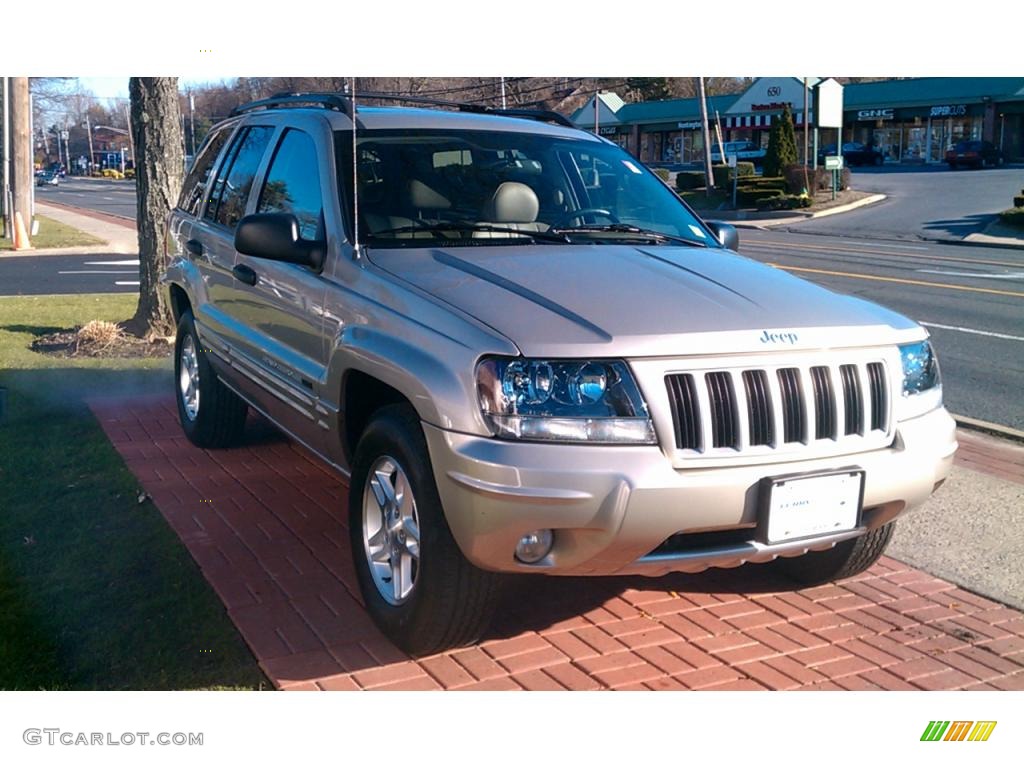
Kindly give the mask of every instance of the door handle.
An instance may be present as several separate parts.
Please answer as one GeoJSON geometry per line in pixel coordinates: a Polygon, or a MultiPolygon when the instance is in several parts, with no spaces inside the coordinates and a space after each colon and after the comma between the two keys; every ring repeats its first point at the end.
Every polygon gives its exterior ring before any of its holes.
{"type": "Polygon", "coordinates": [[[190,239],[185,244],[186,250],[190,253],[196,256],[202,256],[205,251],[201,242],[195,239],[190,239]]]}
{"type": "Polygon", "coordinates": [[[232,273],[236,279],[251,286],[255,286],[258,280],[258,275],[253,269],[248,266],[243,264],[233,266],[232,273]]]}

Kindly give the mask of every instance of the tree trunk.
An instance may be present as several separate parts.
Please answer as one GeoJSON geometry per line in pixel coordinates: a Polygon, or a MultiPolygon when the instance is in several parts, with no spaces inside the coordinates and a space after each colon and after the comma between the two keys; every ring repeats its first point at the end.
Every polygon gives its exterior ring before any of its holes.
{"type": "Polygon", "coordinates": [[[166,266],[167,217],[177,200],[182,183],[184,163],[177,78],[161,78],[131,77],[129,83],[131,114],[131,133],[134,141],[137,191],[137,221],[140,267],[140,283],[139,302],[134,317],[125,324],[125,330],[141,337],[170,336],[174,331],[172,314],[165,295],[159,286],[159,277],[166,266]]]}

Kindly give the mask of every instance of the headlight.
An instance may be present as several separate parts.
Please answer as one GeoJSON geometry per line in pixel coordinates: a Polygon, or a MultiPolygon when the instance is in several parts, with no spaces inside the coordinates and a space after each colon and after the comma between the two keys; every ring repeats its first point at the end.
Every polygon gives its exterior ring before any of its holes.
{"type": "Polygon", "coordinates": [[[929,340],[905,345],[899,347],[903,371],[902,394],[898,415],[903,418],[911,418],[927,412],[942,404],[941,382],[938,362],[929,340]]]}
{"type": "Polygon", "coordinates": [[[477,383],[481,409],[485,420],[497,436],[524,440],[634,444],[655,444],[656,438],[647,407],[625,362],[509,359],[492,358],[481,361],[477,368],[477,383]]]}

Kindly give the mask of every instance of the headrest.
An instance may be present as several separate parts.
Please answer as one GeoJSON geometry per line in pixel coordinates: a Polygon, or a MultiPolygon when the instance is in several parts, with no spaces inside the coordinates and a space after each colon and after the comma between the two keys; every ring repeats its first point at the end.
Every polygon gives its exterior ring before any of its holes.
{"type": "Polygon", "coordinates": [[[492,197],[483,207],[482,216],[484,220],[497,223],[529,223],[535,221],[539,211],[539,201],[535,192],[527,185],[517,182],[504,182],[498,186],[492,197]]]}
{"type": "Polygon", "coordinates": [[[411,206],[416,209],[447,209],[451,207],[451,201],[421,181],[414,179],[409,182],[409,198],[411,206]]]}

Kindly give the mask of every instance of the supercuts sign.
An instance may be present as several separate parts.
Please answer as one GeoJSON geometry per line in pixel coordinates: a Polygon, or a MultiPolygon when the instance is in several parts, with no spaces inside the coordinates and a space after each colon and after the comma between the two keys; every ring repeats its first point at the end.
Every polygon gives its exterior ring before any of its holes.
{"type": "Polygon", "coordinates": [[[886,120],[890,120],[894,119],[894,108],[888,108],[886,109],[873,109],[859,110],[857,113],[857,121],[886,120]]]}
{"type": "Polygon", "coordinates": [[[947,105],[933,106],[930,111],[930,117],[934,118],[939,117],[952,117],[965,116],[967,113],[967,104],[960,104],[958,105],[947,105]]]}

